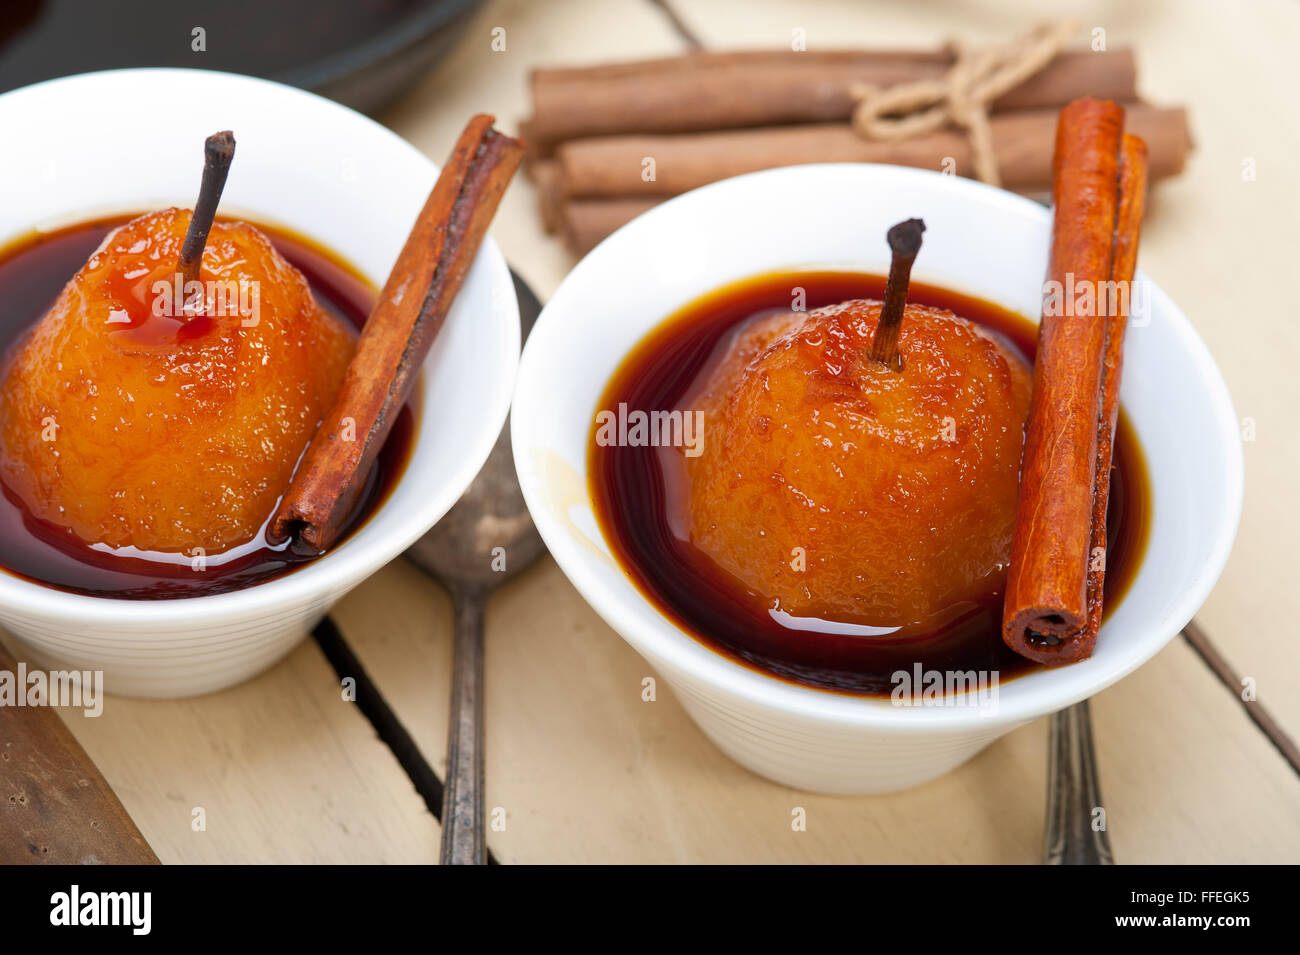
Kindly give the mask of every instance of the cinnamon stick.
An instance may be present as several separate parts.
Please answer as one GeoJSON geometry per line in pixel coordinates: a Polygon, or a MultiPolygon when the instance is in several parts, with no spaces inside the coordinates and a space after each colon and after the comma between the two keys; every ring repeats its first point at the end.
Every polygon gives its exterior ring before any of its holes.
{"type": "MultiPolygon", "coordinates": [[[[624,133],[667,133],[848,120],[856,103],[852,91],[856,85],[887,87],[903,82],[941,78],[954,62],[951,51],[784,51],[699,52],[672,58],[580,68],[534,70],[530,81],[535,114],[528,122],[531,155],[548,158],[559,143],[573,139],[624,133]]],[[[1131,49],[1067,52],[1058,55],[1046,68],[992,104],[993,111],[1050,106],[1055,107],[1085,94],[1122,101],[1136,99],[1136,67],[1131,49]]]]}
{"type": "MultiPolygon", "coordinates": [[[[792,126],[669,135],[612,136],[567,142],[558,149],[559,187],[566,198],[672,196],[724,178],[773,167],[820,162],[873,162],[945,170],[950,160],[956,175],[974,175],[970,140],[962,131],[946,130],[897,142],[876,142],[863,139],[846,124],[792,126]],[[647,176],[646,157],[654,159],[653,178],[647,176]]],[[[1052,148],[1057,124],[1057,110],[1039,109],[1004,113],[991,118],[991,130],[1003,186],[1020,191],[1043,190],[1052,186],[1052,148]]],[[[1153,180],[1180,173],[1192,144],[1184,109],[1166,109],[1136,104],[1128,107],[1128,129],[1148,142],[1153,180]]]]}
{"type": "Polygon", "coordinates": [[[584,255],[610,234],[658,203],[656,199],[632,197],[605,199],[578,199],[562,203],[559,209],[559,228],[568,251],[577,256],[584,255]]]}
{"type": "MultiPolygon", "coordinates": [[[[539,190],[539,211],[545,223],[550,223],[546,231],[560,233],[569,252],[579,257],[584,255],[615,231],[633,219],[657,205],[668,197],[644,197],[580,198],[562,200],[546,197],[539,190]]],[[[1012,190],[1047,205],[1051,200],[1050,190],[1028,189],[1012,190]]]]}
{"type": "Polygon", "coordinates": [[[530,173],[537,187],[539,217],[544,230],[548,234],[553,234],[562,229],[564,222],[563,209],[564,201],[559,182],[559,170],[557,165],[552,159],[536,163],[530,173]]]}
{"type": "Polygon", "coordinates": [[[1100,622],[1106,506],[1114,423],[1117,414],[1123,327],[1128,318],[1123,297],[1110,295],[1118,280],[1131,287],[1146,176],[1145,150],[1138,137],[1123,135],[1125,110],[1115,103],[1084,99],[1071,104],[1060,113],[1054,161],[1054,220],[1050,265],[1022,463],[1020,492],[1004,606],[1003,637],[1008,646],[1025,657],[1050,665],[1074,662],[1091,655],[1100,622]]]}
{"type": "MultiPolygon", "coordinates": [[[[1094,500],[1090,546],[1088,589],[1089,616],[1086,633],[1076,642],[1077,652],[1090,656],[1101,625],[1107,539],[1107,516],[1115,433],[1117,428],[1124,339],[1132,302],[1130,296],[1124,296],[1108,317],[1097,464],[1097,488],[1094,500]]],[[[1131,290],[1135,275],[1141,225],[1144,215],[1148,165],[1147,146],[1140,138],[1126,133],[1121,142],[1119,201],[1115,234],[1115,247],[1111,279],[1131,290]]]]}
{"type": "Polygon", "coordinates": [[[269,537],[277,543],[295,537],[321,552],[333,545],[353,513],[372,466],[398,414],[413,389],[421,365],[442,326],[502,196],[523,155],[523,144],[492,129],[493,116],[477,115],[467,124],[413,227],[374,308],[366,322],[337,397],[314,436],[269,528],[269,537]]]}

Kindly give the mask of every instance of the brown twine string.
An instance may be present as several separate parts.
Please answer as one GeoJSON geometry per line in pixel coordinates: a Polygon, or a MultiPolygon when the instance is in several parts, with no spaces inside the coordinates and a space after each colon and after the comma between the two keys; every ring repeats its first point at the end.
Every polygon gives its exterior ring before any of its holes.
{"type": "Polygon", "coordinates": [[[966,131],[971,144],[975,176],[986,184],[1001,185],[988,114],[990,103],[1043,69],[1058,54],[1078,27],[1077,21],[1067,20],[1038,26],[1005,47],[976,49],[958,41],[948,44],[955,54],[955,62],[943,78],[902,83],[885,89],[857,84],[850,91],[858,101],[851,120],[854,130],[865,138],[887,142],[904,140],[934,132],[948,123],[966,131]]]}

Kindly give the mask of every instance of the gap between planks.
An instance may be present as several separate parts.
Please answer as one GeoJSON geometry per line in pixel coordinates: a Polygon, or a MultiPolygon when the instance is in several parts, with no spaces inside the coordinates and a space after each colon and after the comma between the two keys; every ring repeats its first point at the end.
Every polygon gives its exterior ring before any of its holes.
{"type": "Polygon", "coordinates": [[[1182,631],[1182,635],[1202,661],[1229,690],[1250,719],[1277,749],[1296,774],[1300,776],[1300,747],[1258,700],[1246,700],[1242,695],[1243,682],[1239,674],[1234,670],[1203,628],[1193,618],[1182,631]]]}
{"type": "MultiPolygon", "coordinates": [[[[355,681],[356,703],[381,740],[391,751],[434,817],[441,822],[444,788],[443,783],[421,752],[418,746],[361,663],[333,618],[328,615],[312,632],[313,637],[340,680],[351,678],[355,681]]],[[[498,861],[489,850],[488,863],[494,866],[498,861]]]]}

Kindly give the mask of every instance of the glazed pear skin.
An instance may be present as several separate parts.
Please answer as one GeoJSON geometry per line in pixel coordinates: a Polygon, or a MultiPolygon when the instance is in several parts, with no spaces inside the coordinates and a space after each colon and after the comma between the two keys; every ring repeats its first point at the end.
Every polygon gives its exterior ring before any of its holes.
{"type": "Polygon", "coordinates": [[[918,623],[998,584],[1008,559],[1016,508],[1019,466],[1032,377],[1026,362],[981,328],[949,312],[918,305],[907,305],[898,343],[904,370],[893,372],[868,357],[881,303],[859,299],[808,312],[787,313],[752,322],[729,345],[702,392],[687,399],[706,413],[704,453],[687,460],[690,540],[755,599],[783,613],[885,627],[918,623]]]}
{"type": "Polygon", "coordinates": [[[253,540],[271,514],[315,428],[335,396],[354,348],[355,332],[315,302],[305,278],[277,252],[263,233],[243,222],[218,222],[212,226],[202,261],[203,302],[187,314],[179,302],[159,306],[158,282],[171,282],[191,213],[173,208],[139,216],[111,234],[64,289],[45,316],[0,359],[0,480],[32,517],[86,544],[170,554],[218,554],[253,540]],[[215,283],[226,283],[235,300],[218,301],[215,283]],[[235,291],[242,280],[246,291],[242,303],[235,291]]]}

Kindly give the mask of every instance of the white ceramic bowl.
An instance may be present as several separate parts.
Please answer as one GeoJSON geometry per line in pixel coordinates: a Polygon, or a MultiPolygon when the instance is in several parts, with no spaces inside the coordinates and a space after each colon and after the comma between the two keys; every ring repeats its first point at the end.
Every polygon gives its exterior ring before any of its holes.
{"type": "MultiPolygon", "coordinates": [[[[7,145],[0,153],[0,181],[7,184],[0,208],[0,241],[104,213],[193,204],[202,168],[202,139],[219,129],[234,129],[238,148],[223,199],[223,212],[244,212],[268,223],[285,225],[340,254],[381,286],[437,176],[437,168],[413,147],[380,125],[331,101],[272,82],[206,71],[148,69],[103,72],[52,81],[0,95],[0,123],[7,145]]],[[[438,520],[463,493],[485,460],[507,416],[520,342],[517,305],[507,266],[493,241],[485,241],[425,366],[422,409],[408,468],[383,507],[345,543],[319,560],[266,584],[223,595],[153,602],[106,599],[63,593],[0,572],[0,623],[17,638],[19,651],[41,667],[103,670],[108,691],[139,696],[176,697],[211,691],[253,676],[285,655],[342,595],[401,552],[438,520]]]]}
{"type": "Polygon", "coordinates": [[[617,365],[648,332],[684,303],[729,282],[769,270],[793,267],[842,267],[884,274],[888,268],[885,229],[904,218],[922,216],[928,227],[914,278],[984,298],[1027,316],[1039,315],[1051,223],[1049,212],[1033,202],[965,179],[897,167],[829,164],[776,169],[713,184],[657,207],[616,232],[579,263],[548,303],[524,350],[513,407],[512,434],[517,467],[532,516],[556,561],[595,610],[660,672],[700,727],[722,750],[757,773],[797,788],[835,793],[892,791],[928,780],[965,761],[994,739],[1019,725],[1094,694],[1148,660],[1182,628],[1210,592],[1230,551],[1242,498],[1242,458],[1236,417],[1222,377],[1188,320],[1162,292],[1150,286],[1149,324],[1129,330],[1122,395],[1150,468],[1154,511],[1146,553],[1128,594],[1107,620],[1092,658],[1070,667],[1032,673],[1001,685],[995,707],[904,707],[790,684],[741,666],[682,632],[646,600],[612,559],[594,518],[588,491],[586,453],[598,400],[617,365]]]}

